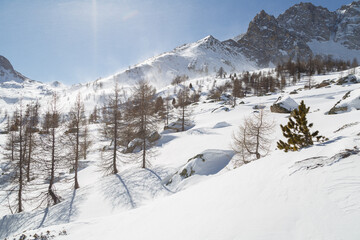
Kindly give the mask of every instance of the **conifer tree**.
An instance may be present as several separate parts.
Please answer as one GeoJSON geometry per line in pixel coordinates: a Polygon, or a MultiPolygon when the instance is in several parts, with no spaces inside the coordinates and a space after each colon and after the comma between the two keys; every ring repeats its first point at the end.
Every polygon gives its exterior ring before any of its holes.
{"type": "Polygon", "coordinates": [[[319,130],[311,133],[310,129],[313,125],[313,123],[308,123],[306,114],[309,112],[310,107],[306,107],[304,101],[301,101],[300,105],[292,113],[292,117],[289,118],[289,122],[285,126],[281,125],[280,126],[283,132],[283,137],[287,138],[287,142],[280,140],[277,143],[277,147],[282,150],[286,152],[290,150],[291,151],[297,151],[302,148],[313,145],[314,143],[313,139],[315,138],[318,141],[323,141],[328,140],[324,137],[319,135],[319,130]]]}

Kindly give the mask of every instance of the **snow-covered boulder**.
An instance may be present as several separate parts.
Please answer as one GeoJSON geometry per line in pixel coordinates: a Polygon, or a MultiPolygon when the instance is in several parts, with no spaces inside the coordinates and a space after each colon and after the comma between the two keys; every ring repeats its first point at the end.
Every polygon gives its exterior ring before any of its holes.
{"type": "Polygon", "coordinates": [[[329,114],[336,114],[350,111],[353,109],[360,110],[360,89],[355,89],[357,90],[350,91],[345,94],[342,98],[341,100],[340,100],[332,107],[328,113],[329,114]]]}
{"type": "MultiPolygon", "coordinates": [[[[179,132],[182,131],[182,120],[180,119],[176,120],[178,121],[173,122],[168,125],[164,127],[164,130],[170,130],[175,132],[179,132]]],[[[191,128],[195,126],[194,125],[192,122],[186,121],[185,120],[184,129],[187,130],[191,128]]]]}
{"type": "Polygon", "coordinates": [[[325,80],[320,83],[315,85],[314,87],[317,88],[329,87],[332,82],[329,80],[325,80]]]}
{"type": "Polygon", "coordinates": [[[211,111],[213,113],[217,113],[225,111],[225,112],[229,112],[231,110],[229,108],[222,105],[221,106],[216,108],[211,111]]]}
{"type": "Polygon", "coordinates": [[[149,135],[147,139],[148,139],[149,142],[154,142],[160,139],[161,137],[161,135],[156,131],[153,132],[149,135]]]}
{"type": "Polygon", "coordinates": [[[142,139],[138,138],[136,138],[132,140],[128,145],[125,151],[125,153],[130,153],[134,152],[136,148],[140,148],[142,143],[142,139]]]}
{"type": "Polygon", "coordinates": [[[348,75],[339,79],[336,84],[338,85],[349,84],[356,83],[360,83],[360,79],[358,79],[355,75],[351,74],[348,75]]]}
{"type": "Polygon", "coordinates": [[[230,150],[226,150],[208,149],[188,160],[188,162],[182,167],[167,181],[167,185],[180,183],[183,180],[192,176],[197,175],[212,175],[217,173],[227,166],[234,154],[234,152],[230,150]]]}
{"type": "Polygon", "coordinates": [[[285,96],[280,96],[270,108],[271,112],[280,113],[289,113],[298,107],[298,105],[290,96],[284,97],[285,96]]]}
{"type": "MultiPolygon", "coordinates": [[[[137,151],[141,150],[142,144],[143,144],[143,140],[139,138],[135,138],[130,142],[125,150],[125,153],[134,153],[132,152],[137,151]]],[[[146,139],[146,142],[149,143],[149,142],[152,143],[160,139],[161,137],[161,136],[157,131],[153,131],[146,139]]]]}

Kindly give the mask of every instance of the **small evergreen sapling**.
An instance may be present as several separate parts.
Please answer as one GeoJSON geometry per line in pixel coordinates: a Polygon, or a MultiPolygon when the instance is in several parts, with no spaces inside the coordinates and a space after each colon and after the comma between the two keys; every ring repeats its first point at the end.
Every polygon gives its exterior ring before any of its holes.
{"type": "Polygon", "coordinates": [[[292,113],[292,117],[289,118],[289,122],[285,126],[281,125],[280,126],[283,132],[283,137],[287,138],[287,142],[280,140],[277,143],[277,147],[282,150],[286,152],[290,150],[291,151],[297,151],[304,147],[310,146],[314,144],[313,140],[314,138],[318,141],[325,141],[328,139],[323,136],[319,135],[319,131],[312,132],[311,134],[310,129],[313,125],[313,123],[308,124],[306,116],[309,111],[310,107],[306,107],[304,101],[301,101],[300,105],[292,113]]]}

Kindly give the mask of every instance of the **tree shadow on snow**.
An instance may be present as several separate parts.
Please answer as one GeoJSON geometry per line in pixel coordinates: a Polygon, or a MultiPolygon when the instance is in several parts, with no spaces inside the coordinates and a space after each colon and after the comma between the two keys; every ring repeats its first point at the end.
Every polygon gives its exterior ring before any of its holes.
{"type": "Polygon", "coordinates": [[[24,212],[19,214],[9,215],[4,216],[0,221],[0,239],[4,238],[12,233],[22,231],[28,229],[33,229],[45,227],[47,226],[68,223],[73,219],[79,214],[79,207],[84,199],[84,194],[78,194],[77,190],[73,190],[71,198],[70,198],[55,205],[41,210],[29,212],[24,212]]]}
{"type": "Polygon", "coordinates": [[[102,188],[105,198],[109,201],[113,208],[126,208],[130,209],[135,208],[139,206],[146,201],[151,200],[161,195],[167,195],[173,192],[165,187],[162,183],[162,179],[159,174],[152,170],[140,168],[135,168],[137,169],[126,170],[118,174],[117,174],[113,177],[110,177],[103,183],[102,188]],[[114,182],[114,177],[118,180],[114,182]]]}

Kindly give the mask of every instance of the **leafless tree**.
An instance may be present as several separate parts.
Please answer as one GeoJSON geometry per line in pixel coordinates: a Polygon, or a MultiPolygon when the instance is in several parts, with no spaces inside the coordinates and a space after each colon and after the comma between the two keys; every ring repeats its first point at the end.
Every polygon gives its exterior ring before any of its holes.
{"type": "Polygon", "coordinates": [[[184,87],[182,90],[181,88],[177,94],[177,99],[176,106],[178,109],[178,114],[179,118],[181,121],[181,130],[184,131],[185,129],[185,125],[190,122],[190,117],[192,112],[189,106],[191,102],[190,103],[189,93],[189,89],[188,87],[184,87]]]}
{"type": "Polygon", "coordinates": [[[42,150],[41,148],[41,164],[44,171],[47,175],[48,183],[48,187],[44,197],[42,201],[47,201],[47,205],[54,205],[60,203],[60,198],[57,194],[55,188],[56,178],[56,174],[62,169],[67,167],[65,160],[71,152],[66,148],[63,147],[65,142],[64,135],[65,130],[60,125],[60,113],[58,109],[57,102],[57,95],[55,92],[52,97],[52,100],[49,104],[49,108],[45,116],[46,116],[45,120],[47,123],[43,125],[47,130],[41,132],[40,137],[42,150]]]}
{"type": "Polygon", "coordinates": [[[237,164],[239,165],[248,163],[253,160],[258,159],[268,154],[271,141],[270,135],[273,131],[274,125],[273,121],[269,121],[264,110],[260,110],[251,114],[251,116],[246,117],[236,133],[233,134],[233,149],[240,157],[240,162],[237,164]]]}
{"type": "Polygon", "coordinates": [[[121,140],[121,131],[122,123],[121,125],[122,116],[120,111],[121,101],[121,97],[120,90],[116,82],[114,86],[114,91],[112,95],[108,97],[106,105],[105,104],[103,112],[104,130],[104,136],[110,140],[111,140],[111,144],[112,148],[110,146],[110,152],[104,149],[102,156],[102,163],[101,167],[105,174],[117,174],[118,170],[117,163],[119,155],[119,147],[121,140]]]}
{"type": "Polygon", "coordinates": [[[8,136],[6,147],[5,157],[9,161],[10,169],[11,174],[9,180],[12,186],[9,190],[8,197],[9,198],[15,193],[16,193],[15,201],[13,203],[9,200],[9,207],[11,212],[15,212],[19,213],[24,210],[23,204],[24,194],[24,189],[26,184],[25,177],[25,147],[24,149],[25,141],[24,137],[25,133],[24,119],[23,108],[21,101],[20,103],[19,110],[15,111],[12,119],[9,123],[10,126],[8,136]]]}
{"type": "Polygon", "coordinates": [[[77,96],[76,101],[70,112],[70,118],[69,135],[71,138],[73,134],[74,136],[74,156],[73,167],[75,176],[74,177],[74,189],[78,189],[80,187],[78,181],[78,176],[79,160],[80,156],[81,132],[81,128],[83,124],[85,124],[86,119],[85,118],[84,105],[81,99],[80,92],[77,96]]]}
{"type": "Polygon", "coordinates": [[[159,123],[159,118],[157,114],[155,114],[155,102],[156,98],[155,96],[156,90],[146,81],[140,81],[133,87],[133,95],[131,100],[132,106],[132,110],[130,114],[132,116],[132,120],[131,125],[134,127],[137,137],[141,139],[142,164],[142,168],[146,168],[146,163],[148,159],[147,152],[151,144],[148,140],[149,135],[156,131],[159,123]]]}
{"type": "Polygon", "coordinates": [[[31,180],[31,165],[34,161],[34,152],[38,146],[38,137],[36,133],[37,131],[38,133],[38,129],[37,127],[39,123],[39,112],[40,104],[37,102],[30,104],[27,107],[25,116],[26,122],[25,121],[26,126],[25,137],[27,149],[26,152],[26,156],[25,160],[26,164],[26,177],[28,182],[32,181],[31,180]]]}
{"type": "Polygon", "coordinates": [[[83,133],[82,131],[80,146],[81,150],[80,151],[81,157],[83,157],[83,159],[87,159],[87,153],[89,148],[93,143],[93,142],[91,138],[91,134],[89,132],[88,124],[83,127],[83,133]]]}

